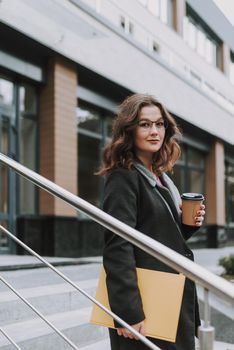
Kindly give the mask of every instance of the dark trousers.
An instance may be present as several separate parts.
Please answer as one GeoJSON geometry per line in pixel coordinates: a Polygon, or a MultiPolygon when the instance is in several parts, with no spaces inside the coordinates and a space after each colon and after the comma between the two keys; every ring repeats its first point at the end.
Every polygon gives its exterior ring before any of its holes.
{"type": "MultiPolygon", "coordinates": [[[[149,350],[149,348],[144,344],[141,341],[133,339],[125,338],[122,336],[117,335],[117,331],[113,329],[109,329],[110,340],[111,346],[111,350],[149,350]]],[[[188,347],[184,344],[178,343],[179,342],[173,343],[157,339],[149,338],[147,338],[151,341],[156,345],[162,350],[195,350],[195,344],[188,347]]]]}

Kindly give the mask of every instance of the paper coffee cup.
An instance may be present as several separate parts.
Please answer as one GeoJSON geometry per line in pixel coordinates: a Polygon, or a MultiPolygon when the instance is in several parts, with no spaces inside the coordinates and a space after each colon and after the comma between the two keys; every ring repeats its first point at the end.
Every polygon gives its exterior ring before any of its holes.
{"type": "Polygon", "coordinates": [[[199,211],[202,203],[204,199],[204,195],[197,193],[185,193],[181,195],[182,201],[182,223],[186,225],[195,226],[195,218],[197,211],[199,211]]]}

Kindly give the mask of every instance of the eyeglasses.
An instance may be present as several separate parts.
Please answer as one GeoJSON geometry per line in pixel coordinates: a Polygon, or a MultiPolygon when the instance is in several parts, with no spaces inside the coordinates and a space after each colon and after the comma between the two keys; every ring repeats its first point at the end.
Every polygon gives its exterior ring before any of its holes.
{"type": "Polygon", "coordinates": [[[142,120],[137,123],[139,124],[137,124],[140,129],[144,131],[148,131],[152,129],[153,124],[155,124],[155,126],[157,129],[158,130],[162,130],[167,128],[168,127],[168,123],[167,120],[162,120],[154,122],[150,120],[142,120]]]}

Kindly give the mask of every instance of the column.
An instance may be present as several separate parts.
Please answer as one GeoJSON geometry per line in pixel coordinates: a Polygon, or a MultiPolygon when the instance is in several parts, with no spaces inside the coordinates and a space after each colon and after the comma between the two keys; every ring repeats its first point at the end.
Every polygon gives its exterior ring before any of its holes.
{"type": "Polygon", "coordinates": [[[186,4],[185,0],[174,0],[173,4],[174,22],[174,26],[177,32],[183,37],[183,23],[184,17],[186,14],[186,4]]]}
{"type": "Polygon", "coordinates": [[[208,247],[218,247],[218,239],[219,235],[225,234],[224,228],[225,226],[225,159],[224,144],[218,140],[214,140],[207,158],[206,165],[206,198],[205,202],[206,206],[206,221],[208,232],[208,247]]]}
{"type": "MultiPolygon", "coordinates": [[[[48,75],[48,79],[46,85],[42,88],[40,96],[40,124],[39,128],[40,138],[40,172],[42,175],[75,194],[77,193],[77,136],[76,109],[77,73],[75,64],[61,57],[57,56],[49,62],[48,75]]],[[[59,216],[75,216],[76,212],[73,208],[61,200],[52,196],[44,191],[40,191],[40,214],[59,216]]]]}

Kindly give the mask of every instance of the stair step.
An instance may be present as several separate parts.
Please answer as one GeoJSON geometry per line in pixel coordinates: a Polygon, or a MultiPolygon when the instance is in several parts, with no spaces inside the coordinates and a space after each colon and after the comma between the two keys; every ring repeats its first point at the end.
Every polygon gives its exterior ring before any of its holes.
{"type": "MultiPolygon", "coordinates": [[[[25,321],[11,324],[1,327],[20,347],[21,345],[23,349],[41,349],[45,350],[60,349],[71,349],[70,345],[66,344],[64,340],[58,336],[54,330],[42,320],[39,317],[25,321]],[[39,345],[43,343],[43,348],[39,345]]],[[[49,315],[48,320],[71,339],[76,344],[85,346],[92,338],[92,341],[94,343],[108,337],[107,336],[107,329],[89,324],[91,313],[91,308],[89,307],[83,309],[49,315]]],[[[3,350],[7,350],[11,348],[8,341],[4,336],[0,334],[0,348],[3,350]]]]}
{"type": "MultiPolygon", "coordinates": [[[[109,342],[107,329],[89,324],[92,303],[53,272],[45,268],[34,270],[5,271],[0,274],[15,287],[28,300],[60,330],[82,350],[110,350],[110,346],[109,342]]],[[[71,346],[67,344],[45,323],[41,320],[8,289],[0,283],[0,325],[16,342],[23,350],[70,350],[71,346]]],[[[94,296],[100,267],[100,264],[88,264],[90,265],[60,267],[59,270],[61,271],[79,286],[90,294],[94,296]]],[[[15,349],[4,336],[0,334],[0,350],[13,350],[15,349]]],[[[234,350],[234,345],[220,342],[215,342],[214,350],[234,350]]],[[[217,304],[216,298],[210,297],[211,306],[222,313],[224,313],[224,306],[217,304]]],[[[232,321],[231,313],[233,310],[225,306],[225,313],[232,321]]],[[[203,292],[199,290],[198,293],[202,300],[203,292]]],[[[231,341],[231,340],[223,337],[218,340],[231,341]]]]}
{"type": "MultiPolygon", "coordinates": [[[[75,292],[79,293],[79,291],[76,291],[74,287],[67,283],[59,283],[61,284],[45,285],[47,286],[29,288],[19,289],[16,290],[25,298],[28,299],[45,296],[62,294],[65,293],[75,292]]],[[[13,302],[11,301],[19,300],[19,297],[11,291],[6,291],[4,292],[0,292],[0,303],[7,302],[13,302]]],[[[91,280],[75,281],[73,282],[76,284],[82,289],[96,288],[98,279],[89,279],[91,280]]]]}
{"type": "MultiPolygon", "coordinates": [[[[108,338],[103,340],[102,340],[89,345],[85,345],[85,346],[80,348],[80,350],[110,350],[110,343],[108,338]]],[[[234,350],[234,345],[232,344],[225,343],[221,342],[215,342],[214,345],[214,350],[234,350]]],[[[195,349],[199,350],[199,346],[195,349]]]]}
{"type": "MultiPolygon", "coordinates": [[[[70,311],[92,306],[92,302],[82,294],[71,286],[67,284],[57,284],[54,285],[32,288],[18,290],[30,303],[44,315],[47,316],[54,313],[70,311]]],[[[35,317],[35,313],[22,301],[12,292],[2,292],[0,295],[0,325],[4,325],[33,318],[35,317]]],[[[76,282],[78,286],[84,290],[90,295],[94,296],[98,279],[90,279],[92,280],[78,281],[76,282]]]]}
{"type": "Polygon", "coordinates": [[[108,337],[107,339],[101,340],[89,345],[84,345],[86,346],[79,348],[82,350],[110,350],[110,342],[108,337]]]}
{"type": "MultiPolygon", "coordinates": [[[[11,271],[7,271],[1,272],[1,276],[4,278],[17,289],[22,289],[38,287],[47,286],[55,284],[65,283],[64,280],[53,271],[47,268],[37,268],[39,269],[23,270],[11,271]]],[[[87,264],[89,265],[73,266],[68,266],[60,267],[57,269],[73,281],[82,281],[91,279],[98,278],[99,273],[101,265],[99,264],[87,264]]],[[[0,283],[0,292],[8,291],[8,288],[2,283],[0,283]]]]}

